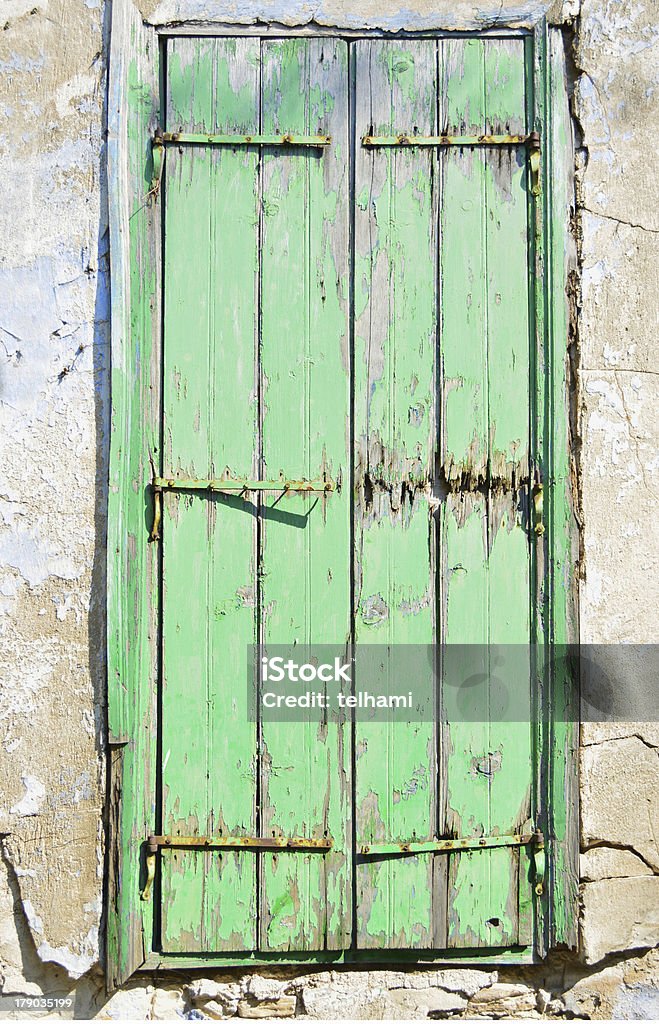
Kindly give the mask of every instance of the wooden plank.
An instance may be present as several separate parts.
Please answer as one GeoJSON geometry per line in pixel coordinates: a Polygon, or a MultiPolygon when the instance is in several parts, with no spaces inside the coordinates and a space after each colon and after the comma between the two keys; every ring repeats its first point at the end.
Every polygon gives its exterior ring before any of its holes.
{"type": "MultiPolygon", "coordinates": [[[[261,597],[263,641],[267,644],[343,644],[350,633],[349,553],[350,537],[349,457],[347,446],[349,403],[347,47],[341,40],[287,40],[262,43],[262,129],[263,133],[330,134],[333,145],[318,153],[263,151],[262,329],[261,347],[263,475],[319,478],[325,469],[342,486],[329,496],[292,494],[279,501],[274,495],[263,498],[261,597]]],[[[261,950],[316,950],[345,948],[351,932],[350,809],[350,751],[348,730],[336,723],[263,721],[261,736],[262,834],[333,837],[333,851],[322,855],[287,852],[261,854],[260,945],[261,950]]]]}
{"type": "MultiPolygon", "coordinates": [[[[230,495],[164,494],[163,543],[162,822],[167,835],[256,834],[256,729],[248,714],[246,681],[240,676],[247,646],[255,641],[256,510],[252,502],[230,495]]],[[[258,278],[258,154],[254,151],[167,148],[165,190],[164,474],[169,477],[253,476],[257,471],[256,349],[258,278]]],[[[162,853],[162,951],[250,950],[256,947],[255,907],[256,859],[251,851],[170,850],[162,853]]],[[[256,132],[259,125],[259,42],[247,39],[170,40],[168,53],[167,128],[185,130],[256,132]]]]}
{"type": "MultiPolygon", "coordinates": [[[[441,752],[446,807],[441,834],[464,835],[486,833],[489,809],[488,776],[477,770],[489,753],[489,688],[458,685],[488,671],[484,646],[488,641],[487,494],[483,491],[488,471],[488,416],[486,246],[486,213],[484,183],[485,153],[466,150],[441,154],[443,197],[440,227],[441,280],[440,387],[442,414],[441,446],[443,477],[449,492],[442,508],[442,642],[451,645],[475,645],[473,650],[465,649],[465,659],[452,655],[443,662],[442,688],[445,722],[441,752]]],[[[458,40],[441,43],[441,117],[445,130],[482,133],[485,117],[482,41],[458,40]]],[[[447,945],[455,945],[455,934],[462,934],[465,946],[482,945],[474,925],[479,899],[485,909],[489,884],[488,853],[451,855],[447,893],[447,945]]]]}
{"type": "Polygon", "coordinates": [[[149,138],[159,119],[158,53],[136,7],[128,2],[112,10],[108,156],[111,244],[112,409],[108,522],[108,721],[110,745],[119,745],[110,758],[109,840],[111,849],[107,910],[107,990],[120,986],[143,963],[151,944],[153,903],[139,902],[140,886],[144,884],[144,841],[153,825],[153,797],[155,786],[157,629],[158,613],[157,550],[148,542],[149,510],[145,517],[145,495],[149,479],[149,453],[157,453],[160,445],[160,284],[157,271],[160,257],[160,211],[145,197],[152,171],[149,138]]]}
{"type": "MultiPolygon", "coordinates": [[[[530,580],[528,522],[520,510],[528,505],[529,427],[529,349],[526,193],[526,152],[504,149],[482,153],[445,154],[441,242],[442,254],[442,407],[445,411],[442,447],[444,474],[449,493],[443,514],[446,642],[482,644],[483,684],[474,688],[463,710],[453,701],[457,720],[449,723],[447,749],[448,828],[462,834],[495,834],[516,828],[529,818],[531,784],[530,669],[527,656],[505,677],[497,666],[495,644],[529,644],[530,580]],[[519,721],[502,720],[500,685],[513,690],[519,721]],[[463,253],[464,266],[452,262],[460,247],[460,232],[481,240],[463,253]]],[[[474,40],[443,43],[444,121],[450,132],[461,124],[470,132],[523,134],[525,130],[524,47],[518,41],[474,40]]],[[[519,941],[518,913],[519,851],[501,849],[481,855],[458,854],[451,858],[448,946],[455,947],[510,945],[519,941]]],[[[445,676],[444,689],[455,683],[445,676]]]]}
{"type": "MultiPolygon", "coordinates": [[[[355,379],[354,387],[355,529],[355,635],[357,644],[428,645],[435,641],[435,524],[428,498],[432,485],[437,424],[435,390],[437,225],[436,155],[426,150],[371,150],[360,146],[362,135],[404,132],[436,133],[436,42],[400,42],[374,41],[355,42],[356,111],[355,200],[355,379]]],[[[415,679],[417,698],[425,707],[424,721],[356,722],[356,846],[373,842],[433,839],[436,833],[436,744],[432,668],[428,664],[427,679],[415,679]]],[[[435,945],[443,908],[433,898],[434,858],[421,857],[357,863],[357,941],[360,948],[423,948],[435,945]]],[[[384,693],[400,691],[400,677],[372,680],[384,693]]]]}
{"type": "MultiPolygon", "coordinates": [[[[489,831],[496,832],[523,825],[530,817],[533,777],[531,675],[531,558],[534,535],[528,512],[531,490],[528,479],[531,445],[529,429],[529,397],[531,386],[528,249],[529,242],[527,153],[523,148],[486,154],[489,420],[490,455],[489,564],[490,645],[503,645],[504,664],[496,667],[497,647],[490,654],[492,678],[499,678],[507,692],[492,704],[490,718],[490,750],[501,750],[501,769],[492,774],[489,831]]],[[[488,40],[484,43],[486,124],[493,131],[526,131],[525,52],[522,41],[488,40]]],[[[487,929],[501,945],[519,942],[520,865],[525,852],[496,851],[491,864],[491,902],[501,907],[499,927],[487,929]]],[[[526,903],[531,899],[530,882],[526,878],[526,903]]]]}
{"type": "MultiPolygon", "coordinates": [[[[560,33],[550,29],[545,45],[545,28],[538,32],[539,57],[545,57],[544,66],[539,63],[538,90],[544,102],[539,102],[535,116],[544,116],[547,130],[542,214],[546,233],[547,298],[546,361],[538,368],[548,392],[550,414],[542,451],[547,511],[546,541],[548,576],[546,609],[551,641],[560,651],[560,645],[578,642],[578,540],[570,449],[570,345],[574,344],[575,321],[576,251],[570,225],[574,196],[574,153],[564,52],[560,33]]],[[[578,752],[579,734],[577,696],[572,677],[563,669],[551,670],[549,698],[553,712],[546,743],[552,754],[547,809],[549,844],[549,946],[577,947],[578,935],[579,839],[578,752]]]]}

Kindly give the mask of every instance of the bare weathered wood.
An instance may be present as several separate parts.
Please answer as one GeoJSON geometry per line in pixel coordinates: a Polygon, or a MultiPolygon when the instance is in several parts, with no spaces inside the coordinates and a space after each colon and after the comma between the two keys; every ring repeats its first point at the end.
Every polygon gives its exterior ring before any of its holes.
{"type": "Polygon", "coordinates": [[[151,33],[145,30],[137,8],[128,1],[113,7],[108,129],[108,164],[111,240],[112,412],[108,517],[108,719],[110,743],[122,745],[110,758],[110,834],[112,871],[107,906],[107,986],[110,991],[124,982],[143,962],[152,942],[152,905],[139,902],[144,839],[151,824],[157,771],[155,762],[158,595],[157,551],[149,542],[149,524],[145,516],[145,498],[150,474],[149,455],[160,448],[160,237],[159,212],[146,196],[152,171],[150,139],[159,119],[158,52],[151,33]]]}
{"type": "MultiPolygon", "coordinates": [[[[533,779],[530,706],[531,678],[528,658],[517,659],[514,679],[496,671],[496,644],[520,644],[522,653],[530,641],[530,551],[528,522],[521,512],[528,494],[529,422],[529,357],[526,166],[513,151],[445,153],[441,239],[442,263],[442,461],[449,491],[442,513],[444,641],[480,645],[482,665],[465,666],[465,679],[483,674],[484,684],[464,694],[467,704],[447,700],[445,781],[447,805],[446,827],[453,833],[478,835],[515,830],[529,817],[533,779]],[[496,685],[509,695],[514,688],[517,715],[507,717],[496,685]]],[[[523,45],[517,41],[456,40],[442,43],[443,119],[449,131],[462,124],[466,132],[525,132],[525,69],[523,45]]],[[[456,854],[451,859],[448,898],[448,946],[455,947],[510,945],[519,942],[519,851],[496,850],[484,855],[456,854]]],[[[455,681],[443,676],[447,699],[455,681]]]]}
{"type": "MultiPolygon", "coordinates": [[[[355,635],[357,644],[432,644],[436,639],[435,520],[431,501],[436,434],[437,246],[438,198],[435,154],[425,149],[366,149],[357,143],[355,155],[355,422],[355,635]]],[[[356,722],[356,844],[433,839],[436,833],[436,741],[432,665],[426,664],[426,678],[413,680],[419,700],[425,707],[424,721],[409,723],[404,718],[382,723],[356,722]]],[[[366,42],[355,43],[356,138],[408,130],[430,135],[436,133],[436,41],[366,42]]],[[[432,875],[440,869],[431,859],[417,858],[357,863],[357,944],[361,948],[422,948],[436,945],[444,901],[443,893],[436,892],[441,910],[436,909],[432,875]]],[[[377,679],[382,692],[400,692],[400,678],[377,679]]]]}
{"type": "MultiPolygon", "coordinates": [[[[163,526],[163,597],[162,808],[163,830],[169,834],[204,835],[220,832],[247,836],[256,833],[256,728],[249,715],[246,672],[237,671],[256,636],[256,508],[249,496],[181,493],[166,499],[163,526]]],[[[258,152],[173,147],[168,151],[164,188],[166,244],[164,270],[164,477],[257,476],[257,356],[259,255],[259,161],[258,152]]],[[[162,947],[167,952],[256,949],[256,863],[252,853],[169,850],[162,853],[162,947]]],[[[168,51],[167,127],[188,131],[257,132],[260,118],[258,39],[172,40],[168,51]]]]}
{"type": "MultiPolygon", "coordinates": [[[[553,485],[547,489],[547,586],[544,598],[550,638],[557,647],[578,642],[578,579],[579,563],[573,443],[574,401],[570,371],[571,346],[575,339],[576,250],[570,224],[574,203],[574,152],[563,42],[558,30],[549,31],[543,79],[537,83],[544,96],[544,104],[538,104],[538,114],[544,109],[548,140],[545,174],[545,223],[543,227],[548,278],[547,289],[549,322],[545,332],[548,360],[543,369],[551,411],[545,434],[544,468],[553,485]]],[[[562,668],[551,669],[548,698],[552,711],[542,749],[551,752],[546,805],[550,839],[549,862],[549,925],[546,945],[576,948],[578,940],[579,835],[578,752],[579,737],[577,696],[572,676],[562,668]]]]}
{"type": "MultiPolygon", "coordinates": [[[[264,644],[346,644],[350,631],[349,553],[350,537],[349,457],[346,428],[349,419],[348,218],[349,178],[348,149],[347,46],[340,39],[267,41],[262,44],[262,131],[331,135],[333,144],[321,153],[301,157],[273,151],[264,153],[261,321],[262,475],[319,478],[326,472],[342,485],[327,496],[292,494],[281,503],[276,495],[264,496],[262,504],[261,636],[264,644]]],[[[260,948],[267,951],[341,949],[349,943],[351,930],[351,764],[349,727],[330,717],[326,723],[263,721],[261,732],[261,823],[264,833],[334,838],[334,848],[323,857],[265,853],[262,857],[260,904],[260,948]]]]}

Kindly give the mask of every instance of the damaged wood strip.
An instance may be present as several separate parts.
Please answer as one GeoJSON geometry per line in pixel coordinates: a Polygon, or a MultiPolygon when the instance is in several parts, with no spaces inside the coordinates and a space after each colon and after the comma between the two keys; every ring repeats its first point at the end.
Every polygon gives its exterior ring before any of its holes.
{"type": "MultiPolygon", "coordinates": [[[[482,644],[482,674],[487,683],[451,705],[451,678],[442,678],[449,717],[445,732],[447,805],[445,829],[463,835],[514,831],[528,818],[532,773],[530,741],[530,666],[514,684],[520,722],[503,721],[502,696],[489,644],[530,642],[529,415],[529,354],[526,168],[511,149],[494,152],[484,148],[477,152],[455,150],[443,158],[444,201],[442,207],[442,472],[447,492],[441,510],[445,589],[443,609],[445,643],[482,644]],[[496,771],[472,773],[469,767],[485,755],[496,755],[496,771]]],[[[525,132],[524,46],[508,40],[444,41],[445,122],[479,134],[525,132]]],[[[518,943],[520,890],[518,849],[494,848],[485,856],[450,856],[448,947],[456,948],[518,943]]],[[[465,662],[466,675],[478,670],[465,662]]]]}
{"type": "MultiPolygon", "coordinates": [[[[208,481],[223,475],[250,480],[260,479],[254,455],[257,428],[255,403],[257,342],[259,150],[249,148],[237,154],[224,148],[170,147],[163,188],[165,212],[164,437],[163,480],[208,481]],[[194,237],[194,259],[179,258],[194,237]]],[[[253,504],[234,494],[214,493],[204,498],[196,491],[164,504],[163,515],[163,605],[162,828],[163,833],[256,835],[256,731],[248,711],[246,680],[237,681],[234,665],[244,664],[246,648],[256,640],[256,529],[253,504]]],[[[168,953],[251,950],[256,949],[256,858],[238,848],[219,858],[206,851],[175,849],[161,861],[162,949],[168,953]]],[[[168,43],[167,123],[190,131],[255,132],[259,129],[259,43],[252,39],[176,39],[168,43]]]]}
{"type": "MultiPolygon", "coordinates": [[[[347,429],[350,408],[348,295],[349,269],[348,220],[349,186],[347,45],[340,39],[264,40],[261,45],[263,133],[294,131],[331,135],[332,145],[320,155],[292,161],[266,148],[262,154],[263,208],[260,368],[261,390],[262,476],[272,478],[285,470],[308,479],[348,479],[347,429]]],[[[266,851],[261,856],[259,903],[259,948],[264,951],[341,949],[349,945],[352,927],[350,834],[351,826],[349,726],[331,719],[319,722],[262,721],[260,742],[261,834],[333,836],[335,845],[322,857],[293,857],[266,851]]],[[[347,644],[350,633],[349,555],[350,545],[350,494],[337,486],[322,508],[304,520],[304,528],[296,529],[275,495],[263,494],[260,579],[261,639],[267,645],[347,644]]],[[[305,499],[291,495],[289,509],[305,499]]]]}
{"type": "MultiPolygon", "coordinates": [[[[355,145],[355,472],[355,631],[357,644],[431,644],[436,640],[435,521],[428,513],[427,487],[432,489],[436,431],[437,227],[439,200],[434,152],[426,148],[369,148],[355,145]]],[[[436,791],[437,749],[432,671],[429,665],[426,680],[416,680],[418,697],[426,712],[425,721],[356,722],[355,802],[357,848],[375,843],[436,836],[436,791]]],[[[436,41],[368,41],[355,43],[356,135],[390,133],[401,123],[416,125],[421,134],[437,132],[436,41]]],[[[445,898],[440,889],[433,890],[433,861],[421,858],[403,863],[389,860],[356,863],[357,941],[359,949],[426,948],[441,944],[445,898]]],[[[383,693],[396,692],[397,679],[387,676],[379,681],[383,693]]]]}
{"type": "Polygon", "coordinates": [[[160,214],[153,204],[145,203],[145,184],[152,175],[149,141],[160,115],[158,50],[149,46],[149,34],[136,7],[130,1],[112,10],[108,145],[108,162],[112,263],[112,404],[110,471],[108,498],[108,728],[110,743],[123,745],[111,752],[109,824],[112,845],[107,914],[107,988],[111,991],[123,984],[144,962],[152,946],[153,907],[140,905],[138,896],[143,877],[142,838],[153,829],[153,802],[157,783],[156,746],[157,712],[154,681],[157,677],[158,648],[156,642],[159,617],[157,547],[148,543],[149,509],[145,517],[144,496],[150,472],[146,454],[160,448],[161,339],[160,328],[160,214]]]}

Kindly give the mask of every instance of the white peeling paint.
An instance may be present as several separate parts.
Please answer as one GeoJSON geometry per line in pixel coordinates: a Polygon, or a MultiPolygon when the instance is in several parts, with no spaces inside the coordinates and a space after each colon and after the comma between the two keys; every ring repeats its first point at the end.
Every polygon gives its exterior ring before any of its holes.
{"type": "Polygon", "coordinates": [[[36,912],[30,900],[25,898],[22,902],[23,908],[29,925],[32,931],[38,934],[43,934],[43,924],[42,920],[36,912]]]}
{"type": "Polygon", "coordinates": [[[98,955],[98,935],[90,930],[87,937],[91,952],[76,954],[65,946],[54,947],[44,940],[37,948],[38,955],[42,961],[55,963],[65,968],[71,978],[78,979],[92,967],[98,955]]]}
{"type": "Polygon", "coordinates": [[[5,19],[19,18],[35,9],[39,11],[46,11],[48,7],[48,0],[3,0],[2,7],[2,17],[5,19]]]}
{"type": "Polygon", "coordinates": [[[29,816],[38,814],[45,801],[46,790],[44,785],[39,779],[32,775],[22,775],[21,779],[26,790],[25,794],[21,800],[10,808],[10,813],[22,816],[29,816]]]}
{"type": "Polygon", "coordinates": [[[402,6],[388,4],[378,0],[364,0],[357,6],[344,0],[318,0],[314,4],[304,0],[211,0],[162,0],[151,14],[153,4],[142,2],[140,7],[149,9],[148,19],[151,24],[160,25],[175,22],[219,22],[248,25],[270,21],[287,26],[302,26],[312,24],[351,30],[380,29],[387,31],[449,29],[479,29],[491,24],[528,25],[537,23],[548,12],[550,0],[522,0],[518,3],[508,3],[502,16],[502,0],[484,0],[477,6],[463,0],[410,0],[402,6]]]}

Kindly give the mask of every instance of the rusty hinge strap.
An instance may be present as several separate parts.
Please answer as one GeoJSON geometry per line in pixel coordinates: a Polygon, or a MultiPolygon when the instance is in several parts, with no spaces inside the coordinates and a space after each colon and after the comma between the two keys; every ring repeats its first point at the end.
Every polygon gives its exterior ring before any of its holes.
{"type": "Polygon", "coordinates": [[[336,489],[336,485],[327,475],[320,479],[310,480],[304,479],[298,480],[288,479],[282,476],[275,480],[257,480],[244,478],[236,479],[185,479],[165,478],[156,476],[152,461],[152,475],[151,486],[154,502],[153,516],[150,540],[155,541],[160,539],[160,529],[162,517],[162,492],[243,493],[254,491],[262,492],[271,491],[283,494],[292,492],[311,493],[331,493],[336,489]]]}
{"type": "Polygon", "coordinates": [[[529,156],[529,160],[531,176],[531,191],[534,196],[540,195],[540,179],[541,153],[540,136],[538,132],[533,132],[528,136],[529,156]]]}
{"type": "Polygon", "coordinates": [[[476,147],[517,146],[524,145],[528,147],[531,178],[531,193],[537,197],[540,193],[541,142],[539,132],[534,131],[524,135],[520,134],[492,135],[450,135],[446,134],[426,136],[402,133],[386,136],[366,135],[362,137],[362,145],[368,148],[391,147],[462,147],[469,148],[476,147]]]}
{"type": "Polygon", "coordinates": [[[324,852],[334,847],[332,838],[314,839],[295,837],[213,836],[191,836],[153,835],[148,838],[149,854],[155,854],[159,847],[172,848],[273,850],[281,850],[311,852],[324,852]]]}
{"type": "Polygon", "coordinates": [[[156,860],[156,854],[149,847],[149,851],[146,857],[146,871],[147,869],[146,883],[141,893],[141,899],[144,901],[149,901],[151,896],[152,888],[155,880],[156,860]]]}
{"type": "Polygon", "coordinates": [[[380,147],[449,147],[510,146],[527,145],[531,148],[539,147],[540,136],[536,131],[527,135],[450,135],[446,134],[426,136],[402,133],[388,136],[379,136],[367,135],[362,137],[362,145],[367,148],[380,147]]]}
{"type": "Polygon", "coordinates": [[[161,140],[155,136],[152,146],[152,176],[149,191],[146,195],[155,201],[159,196],[162,178],[164,163],[164,147],[161,140]]]}
{"type": "Polygon", "coordinates": [[[163,132],[157,131],[153,138],[153,147],[162,146],[166,144],[213,145],[233,147],[252,146],[313,147],[328,147],[331,143],[331,136],[323,134],[311,135],[304,135],[284,134],[278,135],[250,134],[220,134],[169,132],[163,132]]]}
{"type": "Polygon", "coordinates": [[[543,500],[544,492],[542,483],[536,483],[533,488],[532,492],[533,510],[533,523],[534,533],[539,536],[543,535],[545,531],[543,519],[543,500]]]}
{"type": "Polygon", "coordinates": [[[335,490],[335,483],[328,478],[312,480],[303,479],[295,480],[282,477],[274,480],[258,480],[242,478],[238,479],[181,479],[154,477],[153,482],[154,490],[165,491],[195,491],[218,492],[271,491],[322,492],[330,492],[335,490]]]}
{"type": "Polygon", "coordinates": [[[517,834],[446,839],[416,842],[380,843],[362,845],[359,852],[363,856],[383,856],[395,854],[452,853],[456,852],[489,848],[521,846],[539,842],[542,833],[534,830],[517,834]]]}
{"type": "Polygon", "coordinates": [[[534,849],[533,854],[534,862],[535,884],[534,888],[536,895],[541,896],[544,892],[546,872],[546,858],[545,841],[543,833],[538,829],[534,836],[534,849]]]}

